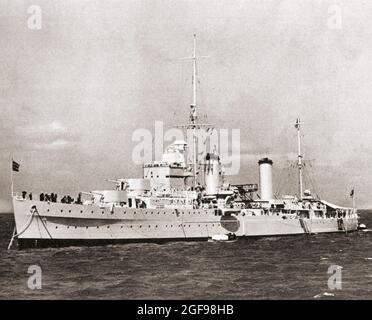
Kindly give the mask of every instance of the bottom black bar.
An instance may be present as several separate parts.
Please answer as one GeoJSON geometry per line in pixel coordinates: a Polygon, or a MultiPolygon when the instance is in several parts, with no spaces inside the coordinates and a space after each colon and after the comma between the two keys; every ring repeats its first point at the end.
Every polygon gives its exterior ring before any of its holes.
{"type": "Polygon", "coordinates": [[[0,301],[0,305],[2,312],[26,309],[28,314],[34,314],[41,317],[52,314],[44,307],[51,307],[51,310],[58,310],[58,317],[78,316],[80,312],[86,318],[91,315],[97,317],[103,316],[106,320],[111,316],[120,319],[196,319],[200,318],[211,319],[252,319],[273,316],[284,316],[288,318],[300,318],[304,315],[308,317],[329,317],[333,319],[350,314],[355,319],[362,311],[369,315],[372,305],[372,301],[350,301],[346,300],[310,301],[299,301],[293,300],[289,301],[267,300],[248,301],[240,300],[218,300],[214,301],[206,300],[174,300],[170,301],[160,300],[127,300],[123,301],[111,300],[86,300],[78,301],[74,300],[54,301],[23,301],[19,300],[13,301],[0,301]]]}

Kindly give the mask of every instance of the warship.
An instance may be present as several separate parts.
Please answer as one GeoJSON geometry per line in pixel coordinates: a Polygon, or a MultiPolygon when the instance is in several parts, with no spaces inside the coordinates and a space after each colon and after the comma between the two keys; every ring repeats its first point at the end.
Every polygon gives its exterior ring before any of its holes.
{"type": "MultiPolygon", "coordinates": [[[[76,200],[68,196],[59,200],[56,194],[47,195],[43,194],[37,197],[11,191],[14,210],[15,227],[10,246],[15,238],[18,243],[18,248],[71,246],[76,245],[96,245],[135,242],[191,241],[202,240],[228,241],[248,237],[298,235],[322,233],[350,232],[358,229],[358,214],[354,204],[350,207],[342,207],[320,199],[304,186],[303,176],[304,162],[301,150],[301,121],[297,119],[295,125],[297,131],[298,153],[296,164],[298,175],[298,195],[274,196],[272,175],[273,167],[273,160],[267,157],[258,159],[259,183],[233,184],[226,182],[218,151],[206,152],[202,159],[198,159],[196,149],[197,131],[210,125],[198,122],[197,111],[197,73],[196,38],[194,34],[193,66],[193,99],[190,109],[190,121],[183,127],[193,133],[192,146],[181,140],[177,140],[167,147],[161,159],[143,164],[143,178],[120,178],[109,180],[114,183],[112,189],[85,191],[80,191],[76,200]],[[200,163],[202,163],[202,171],[199,176],[200,163]]],[[[19,170],[19,164],[13,161],[13,169],[19,170]]]]}

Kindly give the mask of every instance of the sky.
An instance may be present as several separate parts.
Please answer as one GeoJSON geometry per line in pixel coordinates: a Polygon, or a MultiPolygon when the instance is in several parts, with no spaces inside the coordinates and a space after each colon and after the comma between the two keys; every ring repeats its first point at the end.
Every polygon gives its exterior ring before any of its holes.
{"type": "Polygon", "coordinates": [[[192,55],[193,33],[197,34],[199,54],[209,56],[199,62],[198,69],[199,115],[218,128],[240,129],[240,173],[230,181],[258,183],[257,160],[266,155],[274,160],[274,182],[276,191],[281,185],[285,192],[297,189],[296,179],[288,168],[296,158],[297,145],[294,121],[299,116],[303,123],[303,156],[310,161],[307,168],[312,177],[306,188],[312,187],[324,199],[342,205],[351,205],[350,190],[355,187],[356,202],[359,207],[372,207],[372,173],[370,167],[372,160],[372,44],[372,1],[296,1],[292,0],[220,1],[207,0],[95,1],[80,0],[42,1],[0,0],[0,212],[10,212],[10,157],[21,163],[20,172],[14,175],[15,190],[66,193],[112,187],[105,179],[120,177],[142,177],[142,168],[132,161],[132,151],[138,143],[132,139],[134,131],[142,128],[154,132],[154,121],[163,121],[165,129],[187,121],[192,97],[192,63],[179,58],[192,55]],[[41,7],[42,29],[29,29],[29,20],[33,12],[28,11],[33,4],[41,7]]]}

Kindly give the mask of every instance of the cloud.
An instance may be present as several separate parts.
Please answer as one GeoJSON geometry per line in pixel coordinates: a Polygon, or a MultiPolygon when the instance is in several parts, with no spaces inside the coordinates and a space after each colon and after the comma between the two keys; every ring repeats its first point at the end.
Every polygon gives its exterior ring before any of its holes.
{"type": "Polygon", "coordinates": [[[58,132],[62,132],[62,133],[66,132],[66,128],[61,124],[58,122],[54,121],[48,125],[45,126],[41,128],[47,131],[58,132]]]}
{"type": "Polygon", "coordinates": [[[64,149],[73,145],[74,144],[72,141],[68,141],[63,139],[58,139],[51,142],[41,143],[34,143],[33,146],[36,149],[51,150],[55,150],[64,149]]]}
{"type": "Polygon", "coordinates": [[[35,124],[23,126],[15,126],[15,142],[17,142],[17,145],[21,146],[23,150],[61,150],[75,145],[77,140],[75,131],[68,128],[56,120],[49,123],[35,124]]]}
{"type": "MultiPolygon", "coordinates": [[[[293,152],[294,153],[259,153],[251,152],[253,153],[245,152],[240,152],[242,153],[233,154],[229,155],[228,159],[225,160],[232,161],[240,161],[249,164],[257,165],[257,162],[261,159],[267,157],[271,159],[276,163],[276,162],[280,164],[287,164],[287,161],[296,161],[297,159],[297,154],[293,152]]],[[[222,163],[225,159],[221,159],[222,163]]]]}
{"type": "Polygon", "coordinates": [[[17,126],[15,129],[16,133],[20,135],[28,137],[32,136],[36,136],[41,134],[45,135],[50,134],[56,135],[54,134],[64,134],[67,132],[67,128],[63,126],[60,122],[54,121],[48,124],[34,125],[21,126],[17,126]]]}

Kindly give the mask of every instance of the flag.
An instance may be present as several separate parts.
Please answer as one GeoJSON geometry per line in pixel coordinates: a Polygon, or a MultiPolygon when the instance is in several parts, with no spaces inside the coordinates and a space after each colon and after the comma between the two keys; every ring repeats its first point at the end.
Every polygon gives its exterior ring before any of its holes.
{"type": "Polygon", "coordinates": [[[16,162],[13,160],[12,163],[12,170],[15,172],[19,172],[20,165],[16,162]]]}
{"type": "Polygon", "coordinates": [[[298,117],[296,120],[295,128],[298,129],[299,129],[300,125],[300,120],[298,117]]]}
{"type": "Polygon", "coordinates": [[[353,188],[350,193],[350,197],[353,197],[354,195],[354,188],[353,188]]]}

